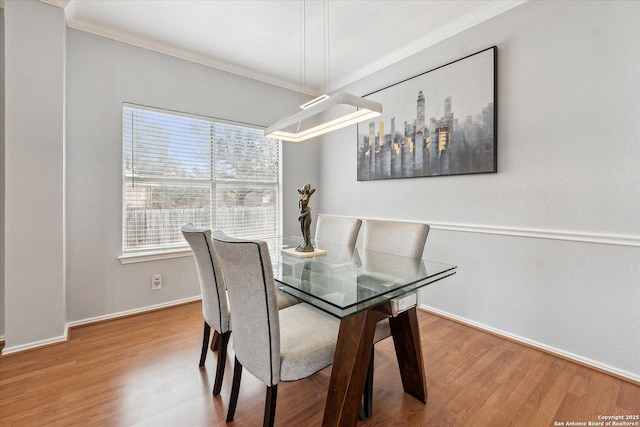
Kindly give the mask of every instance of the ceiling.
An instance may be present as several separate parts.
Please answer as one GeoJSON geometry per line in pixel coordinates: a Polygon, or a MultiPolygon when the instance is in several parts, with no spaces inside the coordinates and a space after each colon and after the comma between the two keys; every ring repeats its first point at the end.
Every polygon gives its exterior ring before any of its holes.
{"type": "MultiPolygon", "coordinates": [[[[181,0],[120,0],[100,1],[72,0],[63,2],[68,26],[231,72],[309,94],[316,94],[334,91],[354,81],[516,6],[527,0],[375,0],[215,0],[203,1],[181,0]]],[[[48,2],[60,5],[60,0],[49,0],[48,2]]]]}

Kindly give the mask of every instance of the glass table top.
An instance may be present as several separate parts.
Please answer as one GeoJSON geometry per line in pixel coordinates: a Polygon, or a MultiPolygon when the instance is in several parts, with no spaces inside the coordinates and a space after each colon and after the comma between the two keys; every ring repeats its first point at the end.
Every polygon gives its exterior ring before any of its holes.
{"type": "Polygon", "coordinates": [[[265,240],[269,246],[276,284],[284,291],[328,313],[340,318],[383,304],[392,299],[399,298],[415,292],[424,286],[455,274],[456,266],[419,259],[415,259],[378,252],[353,249],[344,246],[321,242],[313,242],[316,249],[326,250],[326,254],[305,258],[300,258],[283,252],[284,249],[294,248],[303,241],[298,237],[278,237],[265,240]]]}

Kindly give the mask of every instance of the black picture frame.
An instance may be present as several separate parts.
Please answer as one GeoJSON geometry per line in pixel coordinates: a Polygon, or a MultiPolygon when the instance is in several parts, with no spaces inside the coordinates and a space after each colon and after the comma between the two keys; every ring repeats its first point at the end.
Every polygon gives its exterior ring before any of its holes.
{"type": "Polygon", "coordinates": [[[493,46],[483,50],[365,95],[383,105],[382,116],[358,124],[357,180],[363,181],[400,178],[497,173],[497,47],[493,46]]]}

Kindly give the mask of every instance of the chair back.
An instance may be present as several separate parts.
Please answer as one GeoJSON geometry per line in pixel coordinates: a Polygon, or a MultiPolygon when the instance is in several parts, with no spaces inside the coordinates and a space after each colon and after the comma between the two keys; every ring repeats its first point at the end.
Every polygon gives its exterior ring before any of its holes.
{"type": "Polygon", "coordinates": [[[227,236],[222,231],[215,231],[212,236],[213,244],[218,255],[224,272],[233,324],[233,346],[237,360],[258,379],[270,386],[277,384],[280,377],[280,335],[278,305],[272,266],[267,244],[263,241],[239,239],[227,236]]]}
{"type": "Polygon", "coordinates": [[[359,230],[362,223],[361,219],[344,217],[330,216],[319,214],[317,217],[317,222],[315,234],[315,240],[322,242],[329,242],[349,246],[352,250],[355,246],[359,230]]]}
{"type": "Polygon", "coordinates": [[[395,255],[421,259],[429,230],[429,225],[421,223],[379,220],[366,220],[364,225],[363,248],[366,250],[389,253],[395,255]]]}
{"type": "Polygon", "coordinates": [[[230,331],[230,318],[229,307],[227,301],[225,284],[219,260],[212,245],[210,229],[196,227],[192,224],[187,224],[182,226],[181,230],[184,237],[190,246],[193,253],[198,273],[202,298],[202,307],[204,320],[211,327],[220,333],[224,333],[230,331]]]}

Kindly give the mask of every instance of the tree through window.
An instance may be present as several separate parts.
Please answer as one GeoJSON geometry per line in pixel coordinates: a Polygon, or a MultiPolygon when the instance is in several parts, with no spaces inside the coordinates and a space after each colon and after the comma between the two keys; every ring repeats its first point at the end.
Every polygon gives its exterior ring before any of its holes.
{"type": "Polygon", "coordinates": [[[164,251],[188,247],[180,232],[181,225],[191,222],[198,226],[220,229],[231,236],[261,238],[280,234],[281,215],[280,200],[281,153],[279,140],[264,138],[260,129],[212,119],[128,104],[123,105],[123,254],[164,251]]]}

